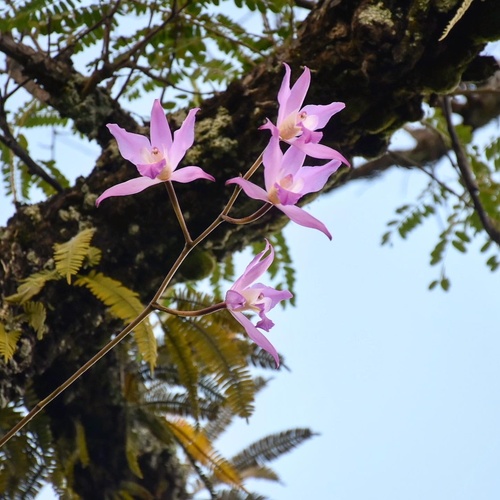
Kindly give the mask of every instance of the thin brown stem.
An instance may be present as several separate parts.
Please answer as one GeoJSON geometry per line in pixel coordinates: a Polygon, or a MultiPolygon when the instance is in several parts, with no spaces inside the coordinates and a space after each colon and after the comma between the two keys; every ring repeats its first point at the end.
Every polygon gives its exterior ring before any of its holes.
{"type": "Polygon", "coordinates": [[[222,219],[227,222],[238,225],[242,225],[247,224],[253,222],[257,220],[264,215],[274,206],[270,203],[265,203],[262,207],[252,214],[246,217],[240,218],[233,218],[226,215],[222,215],[222,219]]]}
{"type": "Polygon", "coordinates": [[[218,311],[226,308],[226,303],[224,302],[218,303],[202,309],[193,311],[187,310],[179,310],[166,307],[156,302],[150,305],[156,309],[169,314],[184,317],[197,317],[207,315],[218,311]]]}
{"type": "Polygon", "coordinates": [[[177,196],[174,188],[171,181],[167,181],[164,183],[166,188],[174,210],[175,214],[177,218],[186,242],[189,244],[193,243],[191,236],[187,227],[186,222],[179,204],[177,196]]]}
{"type": "Polygon", "coordinates": [[[0,448],[6,443],[18,432],[23,428],[40,412],[52,401],[79,378],[105,355],[119,343],[135,328],[146,319],[153,310],[153,308],[150,303],[139,315],[116,336],[70,377],[45,398],[39,402],[10,430],[0,439],[0,448]]]}

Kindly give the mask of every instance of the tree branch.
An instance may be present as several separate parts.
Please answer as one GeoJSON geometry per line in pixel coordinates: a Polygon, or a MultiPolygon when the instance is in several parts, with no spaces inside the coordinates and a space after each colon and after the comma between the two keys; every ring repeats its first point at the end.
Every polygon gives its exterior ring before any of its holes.
{"type": "Polygon", "coordinates": [[[451,117],[451,105],[449,97],[443,97],[441,101],[444,115],[447,123],[447,127],[451,140],[453,151],[455,152],[457,163],[459,169],[465,186],[470,195],[477,213],[485,230],[494,242],[500,245],[500,231],[493,220],[489,216],[483,206],[480,199],[480,191],[478,186],[468,159],[456,132],[451,117]]]}
{"type": "Polygon", "coordinates": [[[5,116],[5,112],[2,98],[0,96],[0,129],[4,132],[0,136],[0,141],[12,151],[17,157],[23,161],[31,174],[41,178],[58,192],[62,192],[63,188],[58,181],[54,179],[39,165],[33,160],[29,154],[19,143],[11,132],[5,116]]]}

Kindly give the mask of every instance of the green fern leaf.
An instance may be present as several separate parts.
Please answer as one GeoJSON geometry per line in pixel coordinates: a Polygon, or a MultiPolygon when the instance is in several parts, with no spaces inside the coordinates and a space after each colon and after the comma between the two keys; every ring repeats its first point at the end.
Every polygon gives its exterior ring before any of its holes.
{"type": "Polygon", "coordinates": [[[265,463],[273,460],[286,453],[287,453],[315,435],[310,429],[304,428],[297,428],[270,435],[257,441],[234,457],[231,461],[239,471],[243,471],[249,468],[257,467],[265,463]]]}
{"type": "Polygon", "coordinates": [[[4,325],[0,322],[0,355],[4,357],[4,361],[7,363],[13,356],[15,352],[18,341],[21,335],[21,331],[13,331],[7,332],[4,325]]]}
{"type": "Polygon", "coordinates": [[[54,257],[57,271],[62,275],[66,277],[68,284],[71,284],[71,276],[77,274],[81,267],[85,258],[88,254],[90,246],[90,242],[95,232],[95,228],[89,228],[83,230],[67,242],[62,244],[54,244],[54,257]]]}
{"type": "MultiPolygon", "coordinates": [[[[97,273],[93,271],[86,276],[80,276],[74,285],[87,287],[92,293],[95,296],[110,308],[111,313],[125,322],[130,322],[136,318],[144,309],[136,293],[127,288],[118,281],[105,276],[101,273],[97,273]]],[[[156,364],[157,354],[157,343],[151,326],[147,318],[139,325],[134,329],[136,342],[140,353],[143,358],[150,366],[152,370],[156,364]]]]}
{"type": "Polygon", "coordinates": [[[39,293],[42,289],[47,281],[52,280],[59,279],[61,275],[56,271],[48,271],[45,270],[35,273],[23,280],[17,290],[17,293],[5,298],[6,302],[23,304],[39,293]]]}
{"type": "Polygon", "coordinates": [[[37,334],[37,339],[40,340],[44,337],[43,336],[47,329],[45,324],[46,318],[46,310],[44,305],[40,302],[29,301],[24,303],[24,309],[29,325],[34,329],[37,334]]]}

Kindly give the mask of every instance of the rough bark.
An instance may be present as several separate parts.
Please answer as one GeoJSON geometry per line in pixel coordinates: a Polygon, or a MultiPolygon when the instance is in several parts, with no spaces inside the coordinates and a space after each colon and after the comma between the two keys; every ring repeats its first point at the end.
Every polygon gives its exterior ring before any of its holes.
{"type": "MultiPolygon", "coordinates": [[[[478,56],[486,41],[500,38],[500,3],[494,0],[475,1],[444,41],[437,41],[459,2],[451,0],[409,0],[403,1],[331,0],[318,3],[301,26],[297,39],[277,50],[273,58],[257,64],[252,72],[203,105],[198,120],[196,142],[186,161],[199,165],[217,178],[213,185],[200,180],[177,189],[181,205],[189,210],[188,223],[194,235],[202,231],[220,211],[229,194],[223,182],[245,171],[266,144],[267,134],[257,130],[266,117],[276,116],[276,96],[283,74],[281,61],[287,61],[297,77],[303,64],[311,68],[314,78],[307,101],[324,104],[336,100],[347,102],[346,110],[336,116],[325,130],[325,141],[347,156],[377,157],[385,152],[390,133],[410,121],[420,119],[422,101],[431,95],[451,91],[467,73],[481,79],[492,74],[492,59],[478,56]]],[[[97,227],[93,243],[104,251],[100,270],[138,292],[144,301],[149,300],[184,243],[163,189],[151,189],[134,196],[107,200],[96,210],[94,200],[105,188],[135,176],[135,169],[120,158],[105,125],[113,121],[131,131],[143,130],[109,95],[104,87],[89,87],[87,77],[77,73],[68,61],[56,61],[12,39],[8,34],[0,34],[0,50],[15,63],[22,73],[60,114],[73,120],[77,129],[102,146],[102,153],[92,173],[72,187],[35,206],[21,206],[5,228],[0,229],[0,288],[5,296],[15,292],[19,280],[43,268],[51,256],[54,243],[67,240],[85,226],[97,227]]],[[[48,286],[41,299],[52,307],[47,322],[49,329],[43,341],[37,342],[32,331],[23,332],[21,347],[8,365],[0,361],[0,398],[3,403],[17,399],[31,380],[39,397],[45,396],[101,347],[118,328],[118,323],[107,316],[101,304],[85,290],[60,284],[48,286]]],[[[124,459],[125,405],[120,383],[121,368],[118,354],[109,355],[46,409],[56,440],[72,440],[75,419],[85,424],[93,467],[76,471],[75,488],[83,498],[98,498],[132,476],[124,459]]],[[[204,248],[219,258],[282,226],[286,221],[274,210],[250,227],[225,225],[214,233],[204,248]]],[[[185,498],[183,482],[175,457],[165,451],[141,456],[145,470],[150,470],[148,489],[160,491],[158,471],[165,468],[170,491],[157,498],[185,498]]],[[[241,198],[235,215],[250,214],[251,203],[241,198]]],[[[343,172],[344,182],[357,175],[343,172]]],[[[331,189],[340,178],[332,180],[325,190],[331,189]]]]}

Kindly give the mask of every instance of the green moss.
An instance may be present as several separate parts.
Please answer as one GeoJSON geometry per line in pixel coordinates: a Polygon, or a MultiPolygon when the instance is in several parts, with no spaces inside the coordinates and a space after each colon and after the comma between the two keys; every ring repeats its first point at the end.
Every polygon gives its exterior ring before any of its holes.
{"type": "Polygon", "coordinates": [[[186,161],[190,164],[196,165],[202,163],[207,151],[210,151],[212,158],[216,159],[221,158],[230,154],[236,150],[238,144],[236,140],[227,137],[227,130],[232,128],[232,118],[227,109],[220,107],[217,111],[215,118],[207,118],[198,122],[196,126],[196,143],[188,152],[186,156],[186,161]]]}
{"type": "Polygon", "coordinates": [[[381,3],[374,5],[369,5],[360,12],[357,19],[360,24],[370,26],[374,24],[377,24],[385,27],[385,29],[394,29],[394,22],[392,18],[392,14],[390,10],[385,8],[385,6],[381,3]]]}
{"type": "Polygon", "coordinates": [[[438,12],[442,13],[446,13],[451,11],[453,9],[458,5],[462,3],[463,0],[434,0],[433,2],[434,6],[438,12]]]}

